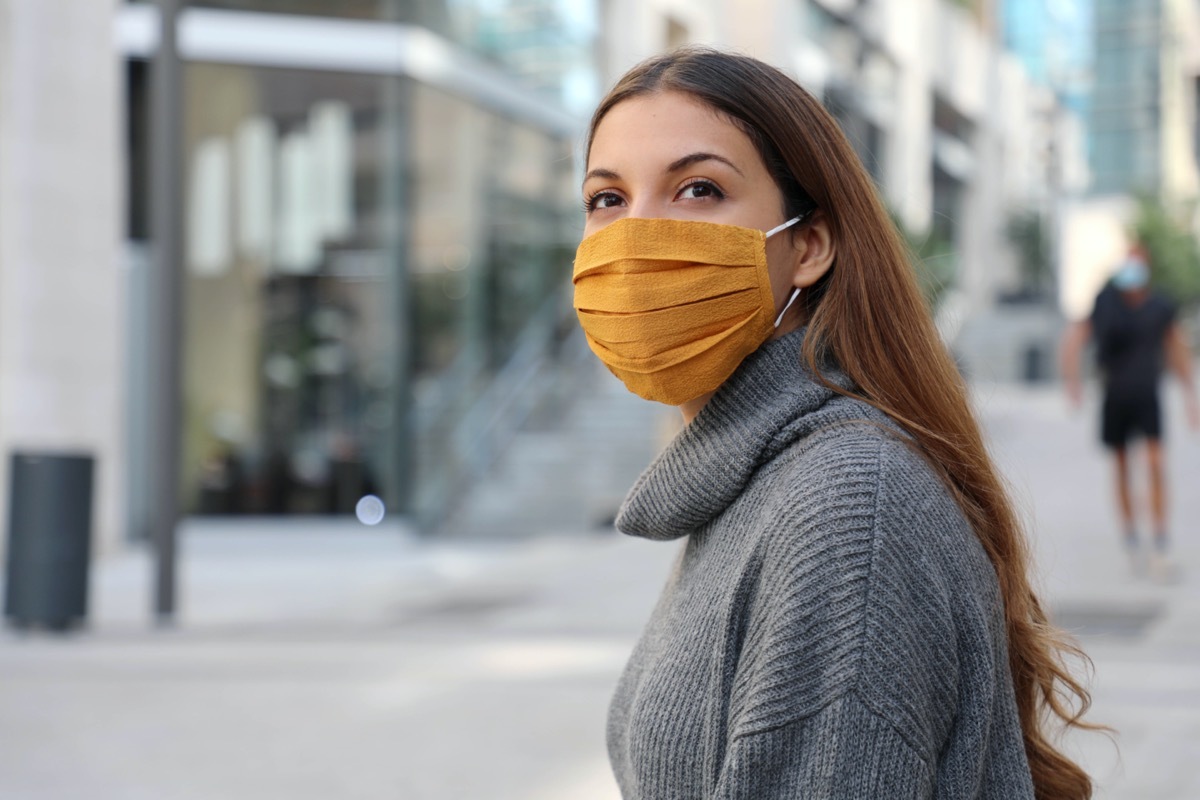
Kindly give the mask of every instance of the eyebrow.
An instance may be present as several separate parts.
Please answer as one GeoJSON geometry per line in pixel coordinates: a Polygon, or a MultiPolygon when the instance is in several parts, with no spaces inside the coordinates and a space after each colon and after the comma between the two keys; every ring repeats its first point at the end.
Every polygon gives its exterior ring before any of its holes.
{"type": "MultiPolygon", "coordinates": [[[[744,177],[744,173],[730,160],[717,154],[705,152],[697,152],[683,156],[668,165],[664,172],[670,174],[697,163],[711,160],[720,162],[725,164],[744,177]]],[[[610,169],[598,168],[589,171],[584,178],[584,182],[594,178],[600,178],[610,180],[619,180],[621,175],[610,169]]]]}
{"type": "Polygon", "coordinates": [[[666,172],[671,173],[692,165],[703,161],[714,160],[725,164],[744,177],[742,171],[730,160],[722,156],[716,154],[704,152],[697,152],[682,157],[673,162],[667,167],[666,172]]]}

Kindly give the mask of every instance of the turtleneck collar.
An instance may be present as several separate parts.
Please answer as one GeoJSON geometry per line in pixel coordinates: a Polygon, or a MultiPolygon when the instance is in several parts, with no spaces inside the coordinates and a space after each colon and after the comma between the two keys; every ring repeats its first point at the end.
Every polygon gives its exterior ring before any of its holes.
{"type": "MultiPolygon", "coordinates": [[[[808,435],[821,423],[809,416],[836,395],[820,383],[804,365],[801,353],[804,329],[767,342],[747,358],[684,429],[642,474],[623,503],[615,524],[622,533],[665,541],[689,534],[720,514],[738,497],[755,472],[796,441],[808,435]]],[[[827,380],[849,389],[850,383],[842,373],[831,369],[823,372],[827,380]]]]}

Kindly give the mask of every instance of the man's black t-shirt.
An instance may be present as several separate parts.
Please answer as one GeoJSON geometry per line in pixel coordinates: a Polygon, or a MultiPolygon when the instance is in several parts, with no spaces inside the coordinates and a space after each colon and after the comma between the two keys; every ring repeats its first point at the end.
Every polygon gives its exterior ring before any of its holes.
{"type": "Polygon", "coordinates": [[[1129,394],[1155,391],[1163,366],[1165,337],[1175,318],[1175,306],[1165,297],[1151,291],[1139,305],[1131,305],[1120,292],[1110,284],[1097,297],[1091,317],[1093,337],[1097,345],[1098,359],[1104,374],[1106,387],[1110,393],[1129,394]]]}

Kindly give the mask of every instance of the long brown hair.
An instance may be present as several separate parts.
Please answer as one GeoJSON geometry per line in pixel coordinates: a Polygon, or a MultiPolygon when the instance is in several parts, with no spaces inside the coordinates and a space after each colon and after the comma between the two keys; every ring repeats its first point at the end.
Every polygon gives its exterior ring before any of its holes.
{"type": "Polygon", "coordinates": [[[685,92],[717,110],[750,137],[784,196],[787,218],[816,205],[827,219],[837,248],[834,266],[805,295],[809,318],[802,354],[815,375],[827,360],[837,364],[861,391],[852,394],[885,412],[907,430],[956,498],[991,560],[1004,598],[1010,665],[1028,759],[1038,800],[1075,800],[1092,796],[1090,777],[1053,745],[1047,729],[1051,714],[1066,726],[1093,728],[1081,719],[1090,704],[1089,692],[1070,672],[1065,657],[1087,658],[1049,622],[1029,582],[1029,548],[1010,498],[989,455],[969,403],[966,387],[936,330],[919,289],[911,258],[861,162],[835,120],[814,97],[782,72],[754,59],[706,48],[688,47],[645,61],[626,74],[599,105],[591,121],[587,152],[599,123],[613,106],[631,97],[662,91],[685,92]]]}

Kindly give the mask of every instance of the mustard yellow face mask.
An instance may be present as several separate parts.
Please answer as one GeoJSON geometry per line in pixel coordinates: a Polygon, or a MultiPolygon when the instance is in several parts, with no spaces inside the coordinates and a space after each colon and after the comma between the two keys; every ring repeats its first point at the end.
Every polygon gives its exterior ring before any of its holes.
{"type": "Polygon", "coordinates": [[[616,221],[580,242],[574,266],[574,305],[591,349],[628,388],[643,398],[677,406],[719,388],[745,358],[769,338],[800,291],[796,289],[773,323],[775,304],[767,269],[766,238],[803,219],[802,214],[767,232],[725,224],[652,218],[628,218],[616,221]]]}

